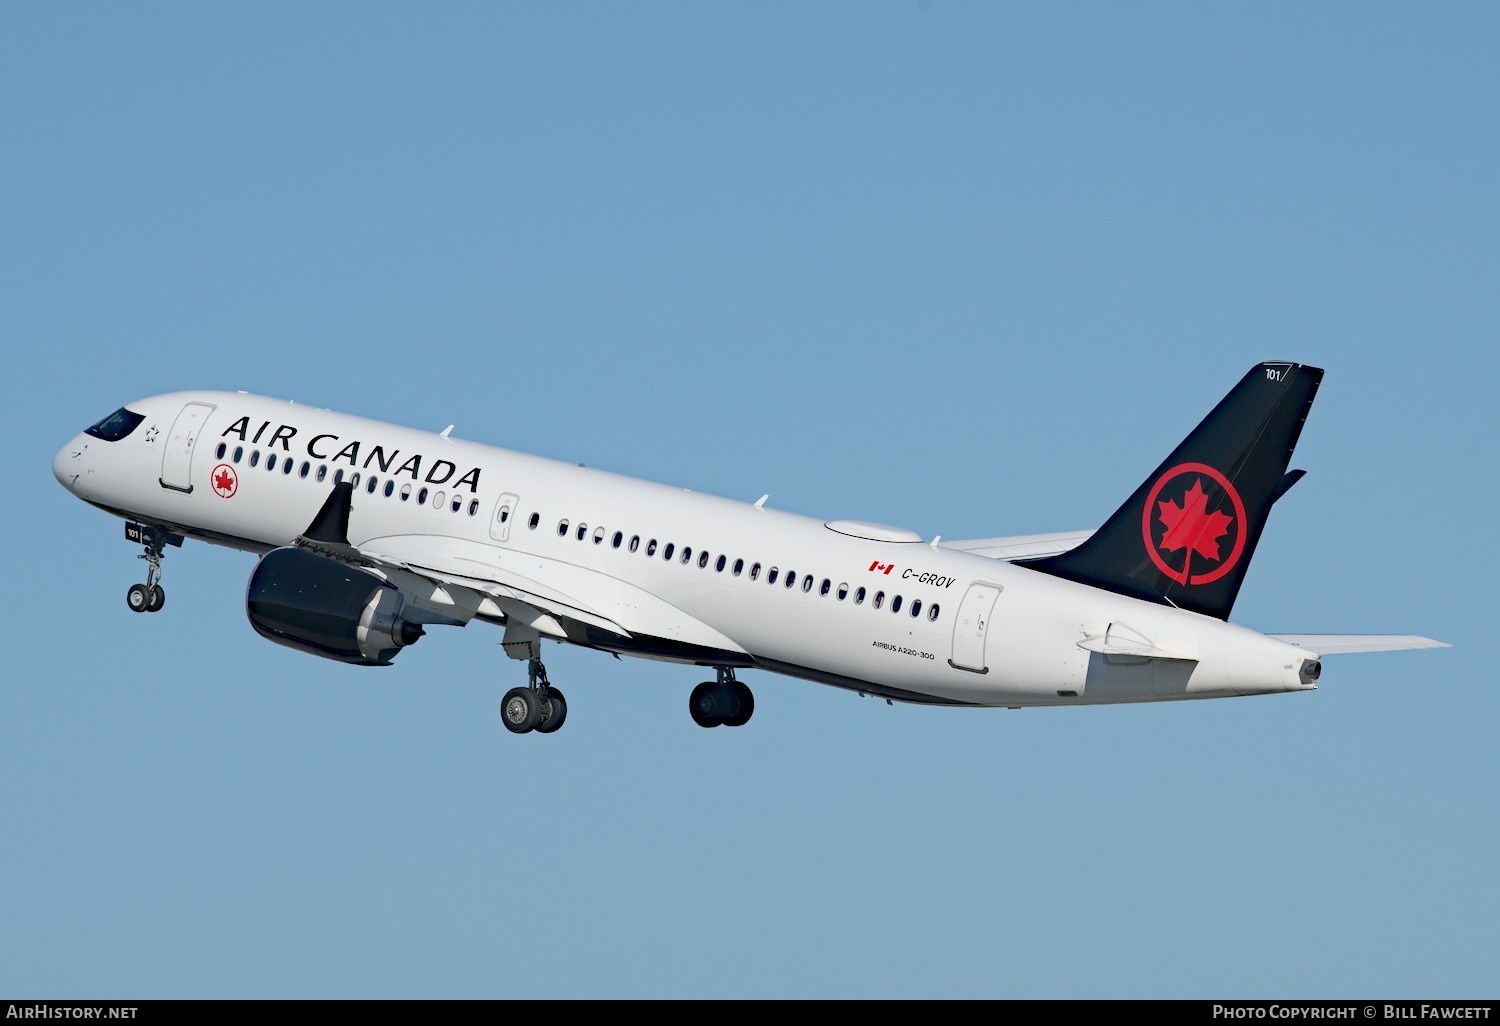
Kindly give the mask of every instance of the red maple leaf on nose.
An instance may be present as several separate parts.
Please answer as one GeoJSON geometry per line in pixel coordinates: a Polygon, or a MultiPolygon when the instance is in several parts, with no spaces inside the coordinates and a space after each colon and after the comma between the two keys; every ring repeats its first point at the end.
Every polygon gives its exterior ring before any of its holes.
{"type": "Polygon", "coordinates": [[[1220,559],[1219,542],[1235,518],[1219,511],[1207,512],[1207,496],[1201,486],[1201,481],[1195,479],[1193,487],[1184,495],[1182,505],[1170,500],[1158,502],[1158,518],[1167,528],[1158,548],[1169,552],[1186,548],[1214,561],[1220,559]]]}
{"type": "Polygon", "coordinates": [[[228,471],[222,470],[215,475],[214,482],[215,487],[220,491],[228,492],[233,489],[235,481],[228,471]]]}

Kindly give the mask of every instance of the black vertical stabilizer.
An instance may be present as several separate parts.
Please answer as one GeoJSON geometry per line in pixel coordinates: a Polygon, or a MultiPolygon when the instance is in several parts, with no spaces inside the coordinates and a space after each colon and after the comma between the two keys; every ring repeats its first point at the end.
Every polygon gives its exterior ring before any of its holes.
{"type": "Polygon", "coordinates": [[[350,545],[347,535],[353,489],[352,484],[346,481],[335,485],[322,507],[302,536],[306,540],[332,545],[350,545]]]}
{"type": "Polygon", "coordinates": [[[1255,366],[1115,513],[1082,545],[1059,555],[1020,564],[1045,573],[1112,591],[1227,619],[1273,503],[1300,475],[1286,475],[1290,459],[1324,371],[1299,364],[1269,362],[1255,366]]]}

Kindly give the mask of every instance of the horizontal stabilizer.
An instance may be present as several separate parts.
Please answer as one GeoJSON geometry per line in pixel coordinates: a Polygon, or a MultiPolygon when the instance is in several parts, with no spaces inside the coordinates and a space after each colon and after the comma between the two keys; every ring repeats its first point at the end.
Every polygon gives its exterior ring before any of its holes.
{"type": "Polygon", "coordinates": [[[1065,552],[1086,540],[1094,531],[1081,531],[1009,536],[940,542],[939,548],[953,549],[1004,561],[1023,559],[1036,559],[1065,552]]]}
{"type": "Polygon", "coordinates": [[[1304,634],[1270,634],[1272,638],[1303,648],[1322,656],[1345,653],[1426,649],[1452,647],[1450,644],[1415,635],[1304,634]]]}

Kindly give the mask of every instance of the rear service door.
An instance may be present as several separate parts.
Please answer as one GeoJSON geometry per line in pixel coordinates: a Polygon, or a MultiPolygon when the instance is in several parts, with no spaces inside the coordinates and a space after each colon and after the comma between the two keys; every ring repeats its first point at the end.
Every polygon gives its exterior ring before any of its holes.
{"type": "Polygon", "coordinates": [[[985,658],[985,641],[992,610],[1001,589],[999,585],[976,582],[970,586],[963,599],[955,622],[952,656],[949,661],[952,667],[980,673],[988,673],[985,658]]]}

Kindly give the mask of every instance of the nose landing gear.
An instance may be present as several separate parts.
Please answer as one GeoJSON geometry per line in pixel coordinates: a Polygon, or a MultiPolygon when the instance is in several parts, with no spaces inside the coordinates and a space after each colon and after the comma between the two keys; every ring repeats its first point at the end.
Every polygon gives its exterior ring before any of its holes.
{"type": "Polygon", "coordinates": [[[164,607],[165,593],[159,582],[161,578],[161,564],[165,547],[169,544],[180,547],[183,541],[182,537],[160,528],[130,523],[126,523],[126,540],[142,544],[146,551],[138,557],[147,561],[148,567],[146,583],[132,585],[127,591],[127,604],[133,612],[155,612],[164,607]]]}

